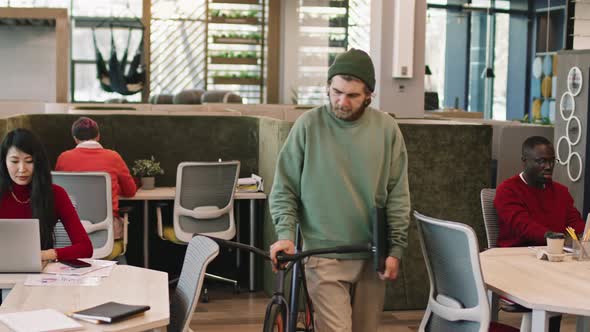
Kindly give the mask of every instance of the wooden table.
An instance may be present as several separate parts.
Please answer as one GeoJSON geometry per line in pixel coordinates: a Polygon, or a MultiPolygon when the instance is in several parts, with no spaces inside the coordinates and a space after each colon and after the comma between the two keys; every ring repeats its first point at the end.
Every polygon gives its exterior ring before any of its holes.
{"type": "MultiPolygon", "coordinates": [[[[151,329],[164,329],[169,323],[169,316],[168,275],[163,272],[130,266],[116,266],[109,277],[103,278],[99,286],[24,286],[23,282],[26,278],[26,274],[0,274],[0,286],[12,289],[0,308],[0,313],[4,313],[52,308],[64,313],[87,308],[110,301],[115,301],[130,304],[148,304],[151,308],[144,314],[118,323],[105,325],[96,325],[79,321],[84,327],[84,331],[143,331],[151,329]]],[[[10,331],[7,327],[0,323],[0,332],[10,331]]]]}
{"type": "MultiPolygon", "coordinates": [[[[148,211],[150,201],[174,200],[176,191],[175,187],[156,187],[156,189],[146,190],[140,188],[134,197],[119,197],[120,200],[139,200],[143,201],[143,241],[144,267],[149,268],[149,211],[148,211]]],[[[264,200],[267,198],[265,193],[261,192],[236,192],[234,196],[234,200],[249,200],[250,204],[249,213],[250,230],[249,231],[249,244],[256,247],[257,217],[257,200],[264,200]]],[[[255,253],[249,253],[249,291],[255,291],[255,253]]],[[[236,214],[236,227],[239,227],[239,220],[239,214],[236,214]]],[[[239,235],[239,228],[237,230],[239,235]]]]}
{"type": "Polygon", "coordinates": [[[577,261],[568,256],[564,262],[552,262],[536,259],[533,249],[525,248],[496,248],[485,251],[480,254],[480,260],[484,280],[488,288],[494,292],[492,303],[496,302],[498,296],[502,296],[512,301],[532,309],[532,332],[547,331],[548,325],[548,313],[565,313],[578,315],[577,331],[587,331],[588,321],[583,316],[590,316],[590,261],[577,261]]]}

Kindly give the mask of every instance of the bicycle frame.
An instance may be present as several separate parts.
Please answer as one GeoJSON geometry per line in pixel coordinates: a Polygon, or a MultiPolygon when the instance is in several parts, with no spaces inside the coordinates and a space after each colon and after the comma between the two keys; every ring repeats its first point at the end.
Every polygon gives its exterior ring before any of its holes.
{"type": "MultiPolygon", "coordinates": [[[[298,309],[300,286],[303,286],[303,290],[305,298],[304,300],[309,299],[309,295],[307,290],[307,286],[305,276],[305,271],[300,259],[294,263],[292,271],[290,290],[289,309],[289,317],[287,320],[287,332],[296,331],[297,319],[299,311],[298,309]]],[[[301,243],[301,235],[299,231],[299,226],[297,226],[296,239],[295,243],[297,252],[300,252],[302,248],[301,243]]],[[[313,308],[309,307],[312,330],[314,325],[313,314],[313,308]]],[[[311,307],[311,300],[310,305],[311,307]]]]}
{"type": "MultiPolygon", "coordinates": [[[[295,332],[297,328],[297,324],[299,311],[299,301],[301,286],[305,297],[304,300],[308,300],[310,296],[308,295],[304,269],[301,260],[297,260],[289,267],[279,269],[275,279],[275,286],[273,294],[266,308],[265,321],[271,316],[271,308],[276,304],[288,309],[285,315],[285,332],[295,332]],[[287,299],[284,293],[286,275],[290,270],[292,274],[290,282],[290,297],[287,299]]],[[[297,232],[295,244],[296,244],[297,252],[301,252],[301,241],[299,232],[297,232]]],[[[313,309],[309,307],[311,325],[313,331],[313,309]]],[[[311,306],[311,301],[308,302],[311,306]]]]}
{"type": "MultiPolygon", "coordinates": [[[[375,248],[369,244],[347,246],[301,251],[301,236],[297,228],[296,237],[296,253],[292,255],[281,253],[277,254],[277,259],[280,265],[285,262],[289,262],[286,266],[279,266],[276,278],[276,282],[272,297],[267,306],[265,317],[265,326],[271,319],[273,306],[277,305],[281,307],[280,313],[285,332],[295,332],[297,327],[297,319],[299,312],[299,300],[301,289],[307,300],[309,297],[302,260],[309,256],[332,253],[375,252],[375,248]],[[289,300],[286,299],[284,292],[286,274],[290,271],[292,272],[289,300]]],[[[245,244],[209,237],[222,246],[232,247],[252,252],[270,261],[270,254],[260,249],[245,244]]],[[[313,321],[313,310],[311,301],[307,301],[311,330],[315,329],[313,321]]]]}

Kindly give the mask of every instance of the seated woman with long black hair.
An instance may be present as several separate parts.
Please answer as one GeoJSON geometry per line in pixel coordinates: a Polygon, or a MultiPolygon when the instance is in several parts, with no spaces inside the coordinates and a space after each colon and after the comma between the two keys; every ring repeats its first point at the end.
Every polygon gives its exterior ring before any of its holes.
{"type": "Polygon", "coordinates": [[[61,187],[52,184],[49,162],[47,155],[39,139],[29,130],[20,128],[11,131],[4,138],[0,147],[0,218],[21,219],[39,219],[41,242],[41,259],[45,261],[57,259],[61,260],[91,257],[93,251],[92,244],[65,190],[61,187]],[[62,222],[72,244],[67,247],[54,249],[54,228],[58,220],[62,222]]]}

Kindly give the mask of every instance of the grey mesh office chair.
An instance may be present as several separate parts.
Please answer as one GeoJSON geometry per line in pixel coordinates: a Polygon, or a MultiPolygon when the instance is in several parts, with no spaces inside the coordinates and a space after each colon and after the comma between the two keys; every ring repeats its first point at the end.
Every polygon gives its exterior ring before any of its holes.
{"type": "MultiPolygon", "coordinates": [[[[52,177],[53,183],[62,187],[65,189],[73,203],[85,229],[89,235],[93,245],[93,258],[108,259],[113,259],[125,253],[127,242],[127,215],[123,215],[124,223],[124,234],[123,239],[115,241],[113,231],[113,214],[112,205],[111,182],[110,175],[105,172],[52,172],[52,177]]],[[[56,247],[61,247],[69,245],[69,240],[61,223],[57,223],[55,231],[56,237],[56,247]]]]}
{"type": "MultiPolygon", "coordinates": [[[[179,164],[177,169],[176,192],[174,203],[173,226],[164,227],[162,222],[161,211],[159,207],[157,212],[158,220],[157,228],[159,237],[177,243],[188,243],[195,233],[228,240],[232,239],[236,234],[236,228],[234,216],[234,195],[239,173],[240,161],[227,161],[225,162],[183,162],[179,164]]],[[[213,275],[207,273],[207,277],[231,283],[237,291],[237,281],[213,275]]]]}
{"type": "Polygon", "coordinates": [[[498,217],[493,203],[495,196],[496,190],[491,188],[483,188],[480,193],[481,202],[484,224],[485,227],[488,246],[488,248],[493,248],[497,247],[497,239],[499,234],[498,217]]]}
{"type": "Polygon", "coordinates": [[[498,323],[490,323],[490,308],[479,262],[479,250],[475,233],[471,227],[460,223],[445,221],[425,216],[415,211],[414,215],[417,221],[421,245],[430,281],[430,291],[427,309],[418,331],[450,331],[459,332],[476,331],[481,332],[488,331],[518,331],[517,329],[498,323]]]}
{"type": "Polygon", "coordinates": [[[194,312],[198,301],[197,300],[202,287],[207,265],[219,254],[219,246],[212,240],[203,236],[195,236],[189,242],[177,287],[172,295],[170,313],[170,324],[167,331],[175,332],[190,331],[189,326],[192,313],[194,312]]]}

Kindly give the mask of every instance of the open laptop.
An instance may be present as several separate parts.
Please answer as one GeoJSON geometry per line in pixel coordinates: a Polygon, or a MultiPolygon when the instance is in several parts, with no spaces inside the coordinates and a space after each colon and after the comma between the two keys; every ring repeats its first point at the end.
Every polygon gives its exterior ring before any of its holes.
{"type": "Polygon", "coordinates": [[[39,222],[38,219],[0,219],[0,273],[38,273],[42,271],[39,222]]]}

